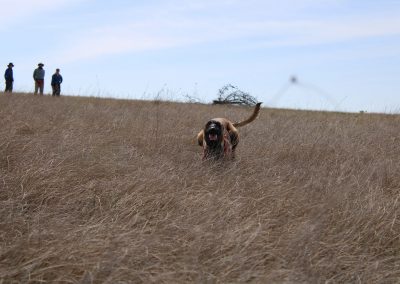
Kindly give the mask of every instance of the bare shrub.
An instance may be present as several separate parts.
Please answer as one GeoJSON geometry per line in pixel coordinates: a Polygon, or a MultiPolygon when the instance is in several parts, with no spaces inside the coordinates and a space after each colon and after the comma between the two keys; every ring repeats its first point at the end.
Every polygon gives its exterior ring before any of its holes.
{"type": "Polygon", "coordinates": [[[219,89],[218,95],[218,99],[213,101],[213,104],[229,104],[247,106],[255,106],[258,102],[258,100],[254,97],[248,93],[241,90],[236,86],[234,86],[231,84],[226,84],[228,85],[224,85],[221,89],[219,89]]]}

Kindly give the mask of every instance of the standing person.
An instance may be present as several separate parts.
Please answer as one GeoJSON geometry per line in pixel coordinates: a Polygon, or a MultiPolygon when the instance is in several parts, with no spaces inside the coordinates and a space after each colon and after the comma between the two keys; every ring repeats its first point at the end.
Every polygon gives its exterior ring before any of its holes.
{"type": "Polygon", "coordinates": [[[13,63],[9,63],[7,67],[8,67],[5,72],[4,76],[5,80],[5,92],[9,92],[11,93],[13,89],[13,82],[14,80],[13,75],[13,71],[12,67],[14,67],[13,63]]]}
{"type": "Polygon", "coordinates": [[[53,92],[52,95],[55,96],[60,96],[61,88],[61,84],[63,80],[63,79],[60,73],[59,74],[60,70],[61,69],[57,68],[55,73],[52,76],[51,84],[53,92]]]}
{"type": "Polygon", "coordinates": [[[39,67],[35,69],[33,74],[33,78],[35,81],[35,96],[38,92],[38,90],[40,91],[40,95],[43,95],[44,85],[45,70],[43,68],[44,64],[43,63],[39,63],[38,66],[39,67]]]}

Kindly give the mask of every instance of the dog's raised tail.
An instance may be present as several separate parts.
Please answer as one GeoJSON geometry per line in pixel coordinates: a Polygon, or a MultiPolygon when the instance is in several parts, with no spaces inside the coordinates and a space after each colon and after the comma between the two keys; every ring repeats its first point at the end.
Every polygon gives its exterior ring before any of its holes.
{"type": "Polygon", "coordinates": [[[243,121],[234,123],[233,124],[234,127],[241,127],[250,123],[256,119],[259,113],[261,106],[262,103],[260,102],[258,103],[257,103],[251,116],[247,119],[243,121]]]}

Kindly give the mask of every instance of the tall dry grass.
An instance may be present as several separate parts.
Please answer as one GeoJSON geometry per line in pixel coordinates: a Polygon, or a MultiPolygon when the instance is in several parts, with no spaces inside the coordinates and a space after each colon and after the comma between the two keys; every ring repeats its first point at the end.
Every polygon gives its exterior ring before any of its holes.
{"type": "Polygon", "coordinates": [[[258,120],[240,130],[241,138],[235,162],[215,163],[201,162],[201,148],[194,143],[196,133],[210,117],[224,116],[237,120],[248,116],[252,109],[222,106],[64,97],[36,97],[26,94],[0,95],[0,283],[238,283],[400,283],[400,119],[399,115],[351,114],[263,109],[258,120]]]}

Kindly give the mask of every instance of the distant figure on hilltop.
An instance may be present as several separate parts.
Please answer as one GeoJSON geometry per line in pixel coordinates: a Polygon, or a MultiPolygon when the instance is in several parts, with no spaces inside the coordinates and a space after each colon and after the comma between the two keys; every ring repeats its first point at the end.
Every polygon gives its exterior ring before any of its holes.
{"type": "Polygon", "coordinates": [[[8,67],[5,71],[4,77],[5,79],[5,92],[9,92],[11,93],[13,89],[13,83],[14,79],[13,75],[13,71],[12,67],[14,67],[13,63],[9,63],[8,66],[8,67]]]}
{"type": "Polygon", "coordinates": [[[54,96],[60,96],[61,88],[61,84],[63,81],[63,79],[60,73],[60,69],[57,68],[55,73],[52,76],[51,84],[53,93],[51,94],[54,96]]]}
{"type": "Polygon", "coordinates": [[[39,67],[35,69],[33,74],[33,78],[35,82],[35,90],[34,94],[36,95],[38,93],[38,89],[40,91],[40,95],[43,95],[44,85],[45,70],[43,68],[44,64],[43,63],[39,63],[38,66],[39,67]]]}

